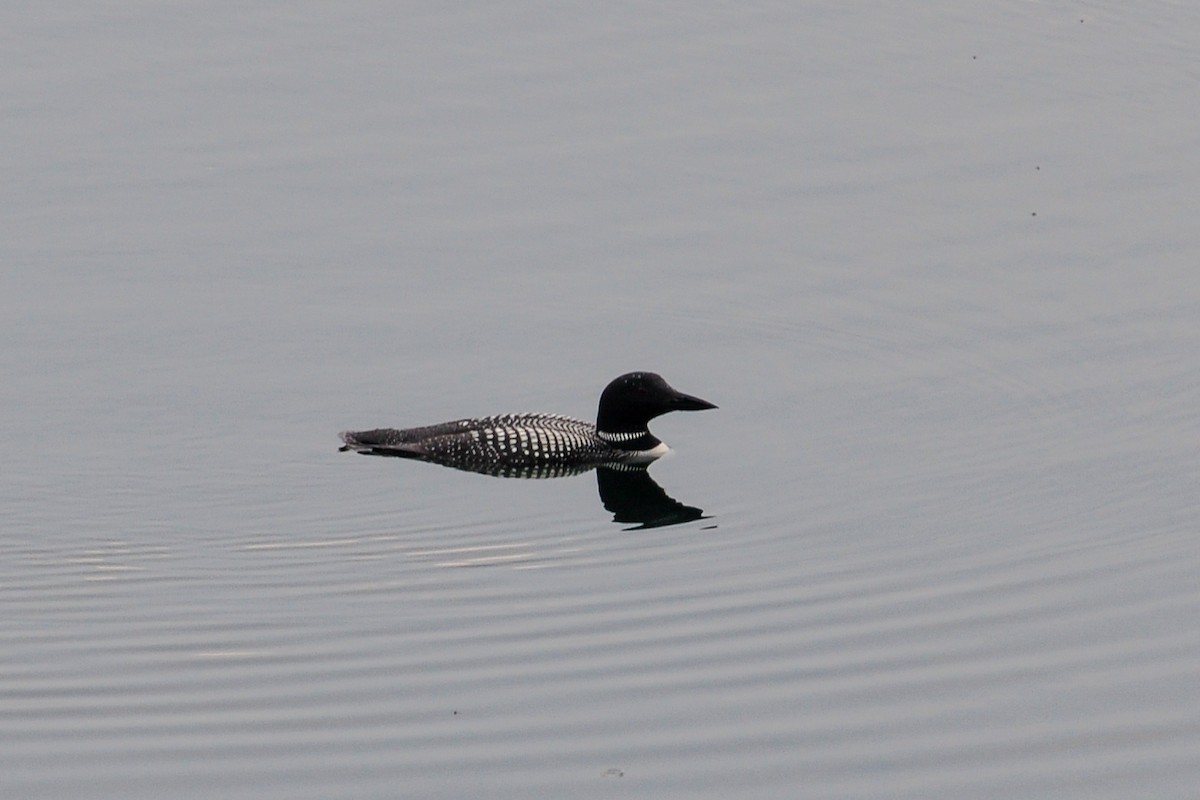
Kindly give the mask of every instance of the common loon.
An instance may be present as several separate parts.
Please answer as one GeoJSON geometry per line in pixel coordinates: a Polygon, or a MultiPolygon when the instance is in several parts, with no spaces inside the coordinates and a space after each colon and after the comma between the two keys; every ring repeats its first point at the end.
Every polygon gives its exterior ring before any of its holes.
{"type": "Polygon", "coordinates": [[[435,425],[406,429],[379,429],[357,432],[342,432],[343,451],[418,459],[460,469],[491,474],[541,477],[568,474],[604,464],[647,464],[668,452],[668,447],[648,430],[648,421],[667,412],[713,409],[715,404],[677,391],[656,373],[630,372],[611,381],[600,396],[596,424],[560,415],[535,413],[456,420],[435,425]]]}

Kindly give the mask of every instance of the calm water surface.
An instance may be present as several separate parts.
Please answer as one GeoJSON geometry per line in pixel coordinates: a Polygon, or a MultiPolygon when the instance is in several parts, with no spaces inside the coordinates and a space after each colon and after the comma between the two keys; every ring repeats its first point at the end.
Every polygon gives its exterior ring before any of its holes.
{"type": "Polygon", "coordinates": [[[864,11],[838,3],[555,8],[523,3],[427,9],[363,4],[82,4],[1,12],[0,129],[5,145],[0,307],[4,533],[0,540],[0,795],[16,797],[435,797],[1190,798],[1200,783],[1200,492],[1200,276],[1197,12],[1179,5],[1001,3],[967,12],[955,4],[864,11]],[[649,470],[660,490],[704,518],[646,529],[604,507],[595,473],[555,480],[502,480],[426,465],[336,453],[338,430],[535,409],[589,417],[606,381],[631,369],[651,369],[721,409],[658,419],[653,430],[676,450],[649,470]]]}

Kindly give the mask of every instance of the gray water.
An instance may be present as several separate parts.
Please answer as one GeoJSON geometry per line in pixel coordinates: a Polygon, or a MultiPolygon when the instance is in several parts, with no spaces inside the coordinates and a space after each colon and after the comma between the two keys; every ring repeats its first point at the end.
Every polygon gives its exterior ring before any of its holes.
{"type": "Polygon", "coordinates": [[[1,339],[0,792],[4,797],[235,798],[422,797],[1192,798],[1200,781],[1200,469],[1200,115],[1200,12],[1185,4],[609,4],[171,3],[25,3],[0,12],[1,339]],[[628,369],[651,369],[721,409],[661,418],[653,428],[675,451],[649,471],[668,496],[705,512],[703,519],[651,530],[612,520],[592,474],[544,481],[503,480],[421,464],[336,453],[339,429],[427,424],[466,415],[541,410],[590,417],[603,384],[628,369]]]}

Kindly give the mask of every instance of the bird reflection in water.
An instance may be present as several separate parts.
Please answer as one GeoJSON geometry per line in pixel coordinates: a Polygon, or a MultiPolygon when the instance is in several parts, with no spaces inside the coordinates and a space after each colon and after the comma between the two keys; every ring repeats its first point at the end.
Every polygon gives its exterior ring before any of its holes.
{"type": "Polygon", "coordinates": [[[619,523],[636,523],[630,530],[670,526],[705,518],[702,509],[686,505],[670,497],[650,475],[647,467],[597,467],[596,472],[599,494],[604,507],[613,514],[613,521],[619,523]]]}
{"type": "MultiPolygon", "coordinates": [[[[632,525],[625,530],[649,529],[680,524],[706,518],[702,509],[686,505],[673,498],[650,476],[647,465],[611,465],[587,466],[551,464],[518,468],[498,466],[467,469],[452,466],[448,468],[503,478],[532,479],[564,478],[595,470],[600,499],[605,509],[612,513],[614,523],[632,525]]],[[[402,453],[383,451],[369,451],[362,454],[384,457],[412,458],[402,453]]]]}

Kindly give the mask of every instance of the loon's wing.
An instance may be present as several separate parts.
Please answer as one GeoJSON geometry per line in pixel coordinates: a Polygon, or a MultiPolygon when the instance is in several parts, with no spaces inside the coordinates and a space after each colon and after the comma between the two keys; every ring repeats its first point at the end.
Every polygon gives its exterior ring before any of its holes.
{"type": "Polygon", "coordinates": [[[404,429],[381,429],[342,433],[343,451],[353,451],[366,455],[388,456],[428,461],[469,471],[503,474],[532,467],[537,471],[548,465],[561,465],[593,466],[611,446],[596,438],[594,426],[590,423],[560,415],[538,413],[496,416],[458,420],[424,427],[404,429]]]}
{"type": "Polygon", "coordinates": [[[511,429],[538,424],[552,427],[587,425],[573,419],[557,415],[537,414],[525,414],[460,419],[432,425],[403,429],[386,428],[363,431],[344,431],[338,435],[344,443],[339,452],[351,451],[366,454],[420,459],[434,457],[448,449],[453,450],[453,445],[468,440],[472,431],[488,431],[500,426],[511,429]]]}

